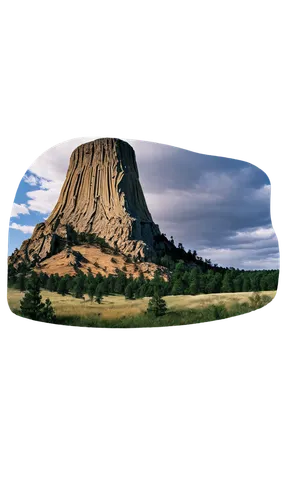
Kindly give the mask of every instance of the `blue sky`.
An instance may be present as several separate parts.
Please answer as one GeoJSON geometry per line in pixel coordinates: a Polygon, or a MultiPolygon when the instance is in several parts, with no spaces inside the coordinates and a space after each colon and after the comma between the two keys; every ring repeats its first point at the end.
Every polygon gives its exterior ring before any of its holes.
{"type": "MultiPolygon", "coordinates": [[[[270,211],[270,183],[265,173],[253,165],[241,161],[204,155],[164,145],[126,139],[135,149],[141,183],[149,209],[155,222],[159,224],[161,231],[174,238],[177,243],[182,242],[185,248],[196,249],[199,255],[221,265],[249,269],[271,269],[279,267],[279,255],[277,239],[271,224],[270,211]]],[[[13,205],[9,233],[9,254],[31,235],[34,226],[48,217],[56,202],[68,168],[70,154],[80,144],[88,141],[93,138],[78,138],[59,144],[43,153],[28,169],[19,185],[13,205]]]]}

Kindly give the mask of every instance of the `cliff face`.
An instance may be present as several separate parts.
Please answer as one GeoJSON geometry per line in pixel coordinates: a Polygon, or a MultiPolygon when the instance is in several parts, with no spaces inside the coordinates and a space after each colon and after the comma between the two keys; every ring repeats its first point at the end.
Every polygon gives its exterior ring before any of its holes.
{"type": "Polygon", "coordinates": [[[24,258],[30,260],[32,255],[37,254],[39,259],[42,260],[60,251],[68,241],[70,230],[93,234],[105,239],[111,247],[117,247],[120,252],[141,258],[147,257],[152,258],[155,254],[155,246],[154,237],[159,236],[160,232],[159,228],[153,221],[147,206],[140,182],[134,150],[129,144],[118,139],[100,139],[81,145],[72,153],[68,170],[58,201],[48,219],[43,223],[37,225],[30,239],[23,243],[18,255],[14,256],[16,260],[24,258]]]}

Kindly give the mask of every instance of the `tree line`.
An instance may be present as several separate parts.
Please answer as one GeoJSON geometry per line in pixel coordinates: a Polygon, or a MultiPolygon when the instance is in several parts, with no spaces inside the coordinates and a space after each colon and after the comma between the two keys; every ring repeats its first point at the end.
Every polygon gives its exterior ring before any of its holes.
{"type": "MultiPolygon", "coordinates": [[[[164,281],[158,269],[152,279],[148,279],[141,273],[135,278],[120,270],[114,275],[103,276],[99,271],[95,277],[90,271],[85,275],[79,268],[75,276],[67,275],[61,277],[57,274],[48,275],[42,272],[38,272],[41,288],[64,295],[70,294],[77,298],[81,298],[85,295],[89,296],[90,300],[96,300],[99,304],[103,297],[112,294],[120,294],[131,300],[136,298],[151,297],[157,290],[161,296],[174,295],[191,295],[217,293],[248,292],[270,291],[277,289],[279,270],[247,271],[242,271],[234,269],[210,269],[205,272],[199,267],[191,267],[183,262],[178,262],[168,281],[164,281]]],[[[20,263],[17,269],[12,265],[8,265],[8,286],[25,292],[32,270],[24,263],[20,263]]]]}

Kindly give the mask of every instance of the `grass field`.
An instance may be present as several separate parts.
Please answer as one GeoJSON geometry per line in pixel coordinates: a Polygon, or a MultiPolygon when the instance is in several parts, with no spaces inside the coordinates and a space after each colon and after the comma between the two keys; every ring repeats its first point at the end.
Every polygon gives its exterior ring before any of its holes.
{"type": "MultiPolygon", "coordinates": [[[[229,314],[233,317],[240,317],[253,311],[247,303],[254,292],[223,293],[202,295],[176,295],[164,297],[169,311],[163,318],[149,318],[145,314],[150,297],[134,300],[127,300],[121,295],[111,295],[104,297],[102,303],[91,302],[86,295],[84,300],[75,298],[69,295],[63,296],[55,292],[41,290],[42,300],[50,299],[54,308],[59,324],[64,326],[97,328],[165,328],[175,326],[210,323],[212,318],[216,318],[215,310],[212,306],[218,306],[222,320],[230,319],[229,314]]],[[[6,304],[9,312],[20,311],[20,301],[25,295],[18,290],[10,289],[6,291],[6,304]]],[[[271,302],[277,297],[278,291],[260,292],[261,297],[266,296],[271,297],[271,302]]]]}

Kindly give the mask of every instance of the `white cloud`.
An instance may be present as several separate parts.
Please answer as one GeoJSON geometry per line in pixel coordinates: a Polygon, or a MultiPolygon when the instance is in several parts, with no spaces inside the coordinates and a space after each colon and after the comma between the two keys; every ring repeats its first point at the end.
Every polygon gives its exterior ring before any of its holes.
{"type": "Polygon", "coordinates": [[[21,204],[13,203],[12,211],[11,214],[11,218],[14,217],[19,217],[20,214],[29,214],[29,210],[28,208],[25,204],[21,204]]]}
{"type": "Polygon", "coordinates": [[[237,244],[242,243],[251,243],[255,241],[263,240],[270,240],[275,239],[276,241],[276,235],[273,228],[271,227],[259,227],[255,229],[247,231],[237,231],[235,235],[230,236],[229,239],[233,241],[233,243],[237,244]]]}
{"type": "Polygon", "coordinates": [[[279,268],[279,254],[276,248],[269,254],[267,249],[261,249],[259,253],[255,247],[254,247],[246,251],[244,249],[228,248],[206,248],[198,252],[204,258],[211,258],[212,263],[217,263],[222,266],[229,267],[237,267],[241,269],[262,269],[275,269],[279,268]]]}
{"type": "Polygon", "coordinates": [[[30,210],[39,212],[43,214],[49,214],[54,207],[58,199],[62,185],[65,179],[71,154],[76,147],[83,143],[93,139],[87,138],[77,138],[57,145],[51,148],[41,155],[31,166],[26,176],[28,180],[32,178],[37,180],[37,184],[28,183],[31,185],[38,185],[40,189],[32,191],[26,193],[29,199],[27,203],[30,210]]]}
{"type": "Polygon", "coordinates": [[[23,178],[24,182],[32,186],[34,186],[38,185],[39,181],[37,177],[34,175],[30,174],[30,175],[25,174],[25,176],[23,178]]]}
{"type": "Polygon", "coordinates": [[[10,225],[11,230],[12,229],[18,230],[26,234],[32,234],[33,230],[34,230],[34,226],[21,225],[14,222],[10,225]]]}
{"type": "Polygon", "coordinates": [[[62,184],[62,182],[44,181],[49,187],[45,189],[41,189],[27,192],[26,194],[28,198],[28,202],[27,203],[30,210],[39,212],[43,214],[49,214],[52,210],[57,202],[62,184]]]}

